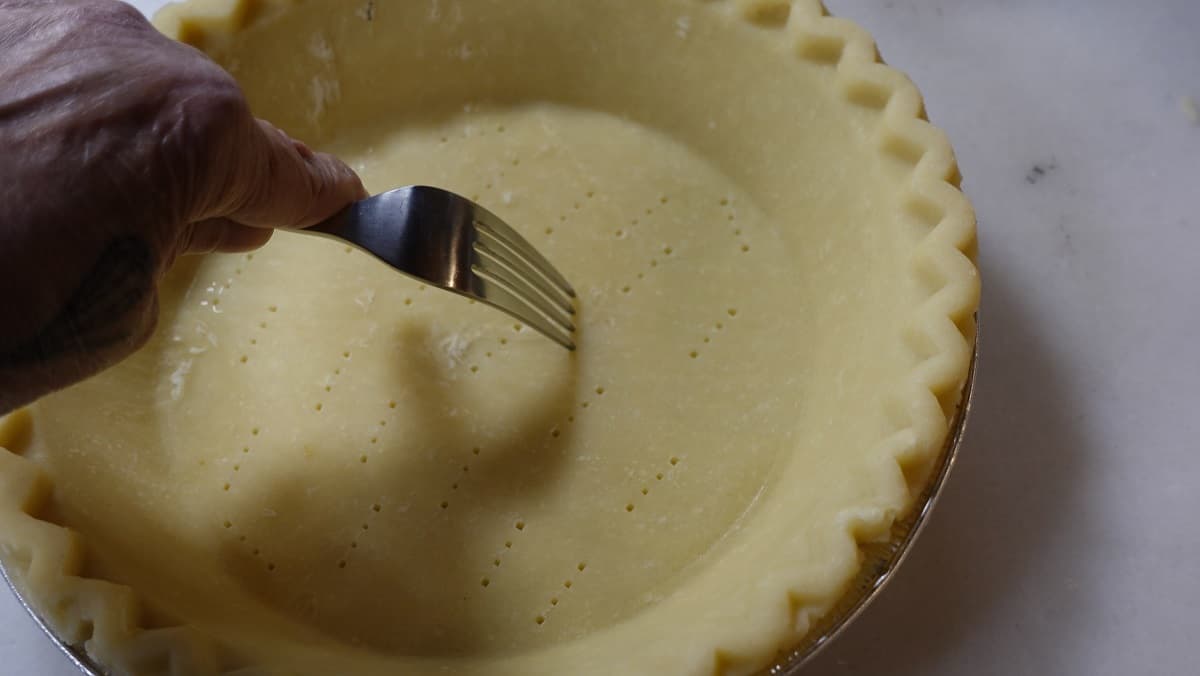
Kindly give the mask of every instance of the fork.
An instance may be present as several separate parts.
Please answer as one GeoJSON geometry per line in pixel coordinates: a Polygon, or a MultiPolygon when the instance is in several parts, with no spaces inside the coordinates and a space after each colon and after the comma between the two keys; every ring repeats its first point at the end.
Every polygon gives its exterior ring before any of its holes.
{"type": "Polygon", "coordinates": [[[439,288],[482,302],[506,313],[571,351],[575,349],[573,320],[575,291],[560,273],[527,240],[485,208],[459,195],[435,187],[407,186],[357,201],[328,219],[300,232],[342,240],[370,253],[398,271],[439,288]]]}

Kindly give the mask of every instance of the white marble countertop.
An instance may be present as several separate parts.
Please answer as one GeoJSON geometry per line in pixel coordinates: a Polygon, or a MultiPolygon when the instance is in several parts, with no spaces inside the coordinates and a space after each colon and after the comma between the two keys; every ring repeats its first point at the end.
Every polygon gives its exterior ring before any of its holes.
{"type": "MultiPolygon", "coordinates": [[[[979,216],[984,290],[982,355],[972,424],[961,458],[932,521],[893,584],[874,606],[806,673],[844,675],[936,676],[1041,674],[1095,676],[1194,674],[1200,630],[1200,274],[1200,125],[1188,112],[1184,97],[1200,101],[1200,3],[1195,0],[829,0],[833,12],[857,19],[875,34],[888,61],[910,73],[926,95],[930,117],[950,133],[979,216]]],[[[0,672],[13,675],[78,676],[5,592],[0,589],[0,672]]],[[[132,3],[150,12],[163,2],[144,0],[132,3]]]]}

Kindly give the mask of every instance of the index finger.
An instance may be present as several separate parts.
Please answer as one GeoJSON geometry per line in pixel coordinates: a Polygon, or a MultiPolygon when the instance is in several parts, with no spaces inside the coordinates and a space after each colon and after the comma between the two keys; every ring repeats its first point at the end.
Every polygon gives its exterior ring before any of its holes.
{"type": "Polygon", "coordinates": [[[228,206],[223,212],[209,215],[249,226],[267,228],[304,228],[315,224],[331,216],[351,202],[364,198],[368,195],[358,176],[342,161],[327,153],[315,153],[268,122],[256,120],[247,143],[234,149],[232,161],[240,165],[232,174],[238,177],[237,183],[228,187],[231,192],[224,201],[228,206]]]}

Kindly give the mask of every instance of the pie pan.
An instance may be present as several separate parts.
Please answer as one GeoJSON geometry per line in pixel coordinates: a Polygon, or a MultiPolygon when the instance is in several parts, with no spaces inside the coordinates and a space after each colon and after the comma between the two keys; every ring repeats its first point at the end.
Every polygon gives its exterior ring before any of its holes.
{"type": "Polygon", "coordinates": [[[251,674],[390,673],[778,673],[803,662],[867,603],[902,558],[950,468],[968,409],[979,291],[972,216],[948,141],[925,118],[920,95],[902,74],[881,63],[869,35],[810,1],[754,0],[364,2],[195,0],[164,10],[155,21],[167,33],[205,51],[240,81],[254,110],[310,145],[345,157],[374,193],[402,184],[434,184],[468,195],[514,225],[563,269],[580,292],[578,351],[568,355],[519,324],[403,279],[355,250],[284,232],[259,253],[185,260],[162,285],[160,327],[144,349],[117,368],[0,422],[0,552],[9,577],[54,636],[113,673],[251,674]]]}
{"type": "MultiPolygon", "coordinates": [[[[969,419],[978,354],[977,350],[973,358],[962,404],[956,416],[952,434],[923,493],[910,516],[895,524],[887,541],[863,546],[863,564],[848,590],[831,611],[824,616],[802,640],[762,673],[772,676],[798,676],[806,665],[859,617],[878,596],[894,576],[926,522],[953,467],[963,441],[969,419]]],[[[80,647],[67,644],[51,630],[10,581],[1,564],[0,572],[20,603],[42,630],[80,671],[88,676],[105,676],[103,672],[80,647]]]]}

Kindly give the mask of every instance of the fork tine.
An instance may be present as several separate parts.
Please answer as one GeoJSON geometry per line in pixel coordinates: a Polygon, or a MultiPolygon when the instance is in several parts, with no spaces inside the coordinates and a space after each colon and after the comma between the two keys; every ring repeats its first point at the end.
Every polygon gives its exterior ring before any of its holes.
{"type": "Polygon", "coordinates": [[[575,315],[575,309],[569,298],[551,284],[530,264],[503,242],[490,233],[477,229],[477,239],[474,246],[477,252],[485,255],[491,260],[502,266],[517,277],[536,288],[535,295],[539,292],[541,297],[557,306],[561,312],[571,315],[575,315]]]}
{"type": "Polygon", "coordinates": [[[539,272],[562,293],[570,298],[576,298],[576,292],[570,284],[545,257],[532,246],[527,240],[492,213],[477,205],[475,211],[475,221],[478,230],[491,235],[509,248],[539,272]]]}
{"type": "Polygon", "coordinates": [[[560,326],[569,333],[575,330],[570,315],[544,297],[530,281],[518,272],[512,269],[501,260],[495,258],[489,249],[477,243],[473,260],[473,272],[480,274],[502,284],[511,292],[520,298],[533,309],[560,326]]]}
{"type": "Polygon", "coordinates": [[[489,279],[495,272],[477,270],[472,281],[473,292],[479,301],[510,314],[560,345],[572,351],[576,349],[571,333],[563,326],[548,319],[530,305],[528,301],[507,287],[499,278],[489,279]]]}

